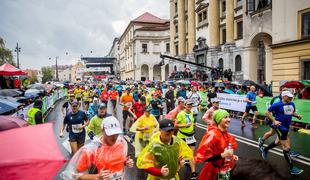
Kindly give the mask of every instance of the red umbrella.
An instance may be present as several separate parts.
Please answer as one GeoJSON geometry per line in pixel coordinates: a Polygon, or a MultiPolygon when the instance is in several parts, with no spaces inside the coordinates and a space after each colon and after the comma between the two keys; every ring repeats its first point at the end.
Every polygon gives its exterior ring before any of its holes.
{"type": "Polygon", "coordinates": [[[26,75],[28,74],[10,64],[8,63],[6,63],[1,66],[0,67],[0,75],[4,75],[8,76],[13,75],[26,75]]]}
{"type": "Polygon", "coordinates": [[[282,85],[282,87],[291,88],[303,88],[306,86],[298,81],[289,81],[287,82],[286,83],[282,85]]]}
{"type": "Polygon", "coordinates": [[[0,160],[0,179],[53,179],[53,178],[66,161],[63,156],[56,141],[56,137],[53,131],[53,127],[52,123],[42,124],[43,125],[30,126],[22,128],[17,128],[6,131],[0,132],[0,160]]]}
{"type": "Polygon", "coordinates": [[[0,131],[8,130],[10,129],[24,127],[28,126],[27,120],[26,122],[25,120],[18,118],[20,117],[8,116],[0,116],[0,131]]]}
{"type": "Polygon", "coordinates": [[[200,83],[195,81],[192,81],[189,83],[193,86],[200,86],[200,83]]]}

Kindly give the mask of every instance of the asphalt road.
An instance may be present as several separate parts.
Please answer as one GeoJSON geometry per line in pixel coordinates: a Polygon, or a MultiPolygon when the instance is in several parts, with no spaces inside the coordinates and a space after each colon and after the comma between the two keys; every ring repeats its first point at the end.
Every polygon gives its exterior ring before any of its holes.
{"type": "MultiPolygon", "coordinates": [[[[288,173],[289,171],[288,166],[283,156],[280,146],[270,151],[268,155],[268,161],[282,174],[286,177],[290,179],[309,179],[310,175],[310,150],[309,152],[310,144],[310,136],[302,134],[292,131],[290,134],[292,141],[292,148],[303,155],[297,158],[298,159],[293,159],[294,165],[305,170],[302,174],[298,176],[292,176],[288,173]]],[[[257,139],[265,133],[269,128],[261,124],[257,129],[253,130],[249,122],[247,122],[247,126],[241,131],[240,124],[240,119],[232,117],[231,124],[229,131],[232,135],[234,135],[237,141],[237,149],[235,153],[241,160],[244,158],[256,158],[261,159],[257,143],[257,139]]],[[[60,126],[62,122],[63,118],[60,110],[62,105],[64,101],[60,101],[51,112],[47,118],[48,120],[54,122],[55,127],[54,130],[61,149],[64,154],[66,158],[70,159],[70,154],[68,150],[67,137],[67,133],[65,138],[61,139],[58,137],[60,126]]],[[[206,130],[206,125],[201,121],[202,113],[200,113],[198,117],[198,121],[196,129],[197,148],[206,130]]],[[[126,169],[126,179],[131,180],[146,179],[143,173],[137,170],[137,167],[132,169],[126,169]]],[[[185,166],[181,169],[180,174],[181,179],[184,180],[189,179],[190,175],[189,168],[185,166]]],[[[116,117],[122,122],[121,106],[118,105],[116,117]]],[[[134,147],[131,145],[129,145],[129,154],[134,158],[134,147]]],[[[204,165],[202,164],[198,164],[195,170],[199,173],[204,165]]],[[[112,107],[109,102],[108,108],[108,112],[112,114],[112,107]]],[[[268,143],[276,137],[272,137],[270,141],[265,142],[268,143]]],[[[60,179],[58,175],[53,179],[60,179]]],[[[129,139],[127,135],[125,135],[125,139],[129,139]]]]}

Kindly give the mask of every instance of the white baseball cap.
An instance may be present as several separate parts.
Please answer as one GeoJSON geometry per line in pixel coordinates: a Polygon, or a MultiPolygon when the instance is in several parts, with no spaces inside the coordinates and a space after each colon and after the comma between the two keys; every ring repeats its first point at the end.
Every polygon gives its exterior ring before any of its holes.
{"type": "Polygon", "coordinates": [[[113,116],[109,116],[109,117],[104,118],[101,125],[101,128],[105,130],[106,135],[109,136],[117,134],[122,134],[122,132],[119,121],[113,116]]]}
{"type": "Polygon", "coordinates": [[[282,91],[281,96],[284,97],[282,96],[287,96],[291,98],[293,97],[293,94],[289,91],[282,91]]]}

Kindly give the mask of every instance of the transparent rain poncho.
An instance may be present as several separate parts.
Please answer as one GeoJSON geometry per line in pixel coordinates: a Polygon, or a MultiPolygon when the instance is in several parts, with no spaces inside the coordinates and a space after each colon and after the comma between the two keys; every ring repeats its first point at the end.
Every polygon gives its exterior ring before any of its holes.
{"type": "Polygon", "coordinates": [[[88,144],[82,147],[72,158],[68,164],[66,168],[61,174],[62,179],[69,180],[77,179],[85,174],[97,174],[104,170],[109,170],[111,173],[110,180],[119,180],[124,179],[124,168],[127,155],[128,148],[127,143],[122,136],[119,136],[116,142],[113,146],[109,146],[103,143],[103,136],[99,137],[95,137],[95,139],[88,144]]]}
{"type": "Polygon", "coordinates": [[[169,171],[169,175],[165,177],[158,178],[149,174],[148,176],[148,180],[165,179],[179,179],[178,172],[180,168],[179,163],[179,159],[183,158],[185,160],[193,160],[193,152],[185,142],[177,137],[173,136],[173,141],[172,145],[168,145],[164,144],[160,141],[160,131],[159,133],[154,134],[151,139],[149,144],[143,150],[138,157],[137,162],[137,167],[140,169],[147,169],[153,167],[160,169],[167,164],[169,171]]]}

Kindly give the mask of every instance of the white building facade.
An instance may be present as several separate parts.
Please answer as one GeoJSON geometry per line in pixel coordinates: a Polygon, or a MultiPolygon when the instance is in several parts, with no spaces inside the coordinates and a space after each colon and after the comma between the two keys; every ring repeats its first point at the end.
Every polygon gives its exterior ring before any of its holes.
{"type": "Polygon", "coordinates": [[[117,58],[118,63],[120,68],[119,72],[122,80],[130,79],[137,80],[167,80],[169,73],[169,65],[159,66],[160,60],[160,54],[169,54],[170,50],[170,45],[169,24],[169,20],[164,20],[157,17],[149,13],[145,13],[137,18],[131,21],[125,31],[122,35],[119,40],[119,48],[117,58]]]}

